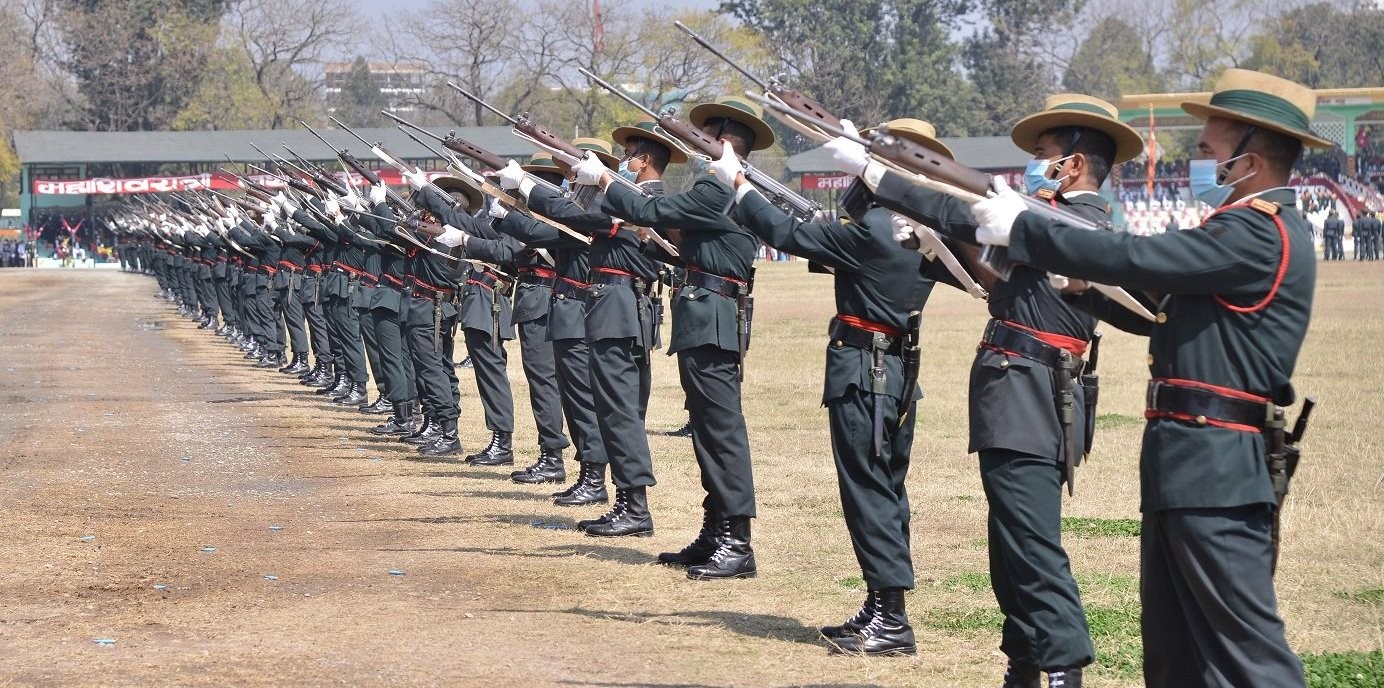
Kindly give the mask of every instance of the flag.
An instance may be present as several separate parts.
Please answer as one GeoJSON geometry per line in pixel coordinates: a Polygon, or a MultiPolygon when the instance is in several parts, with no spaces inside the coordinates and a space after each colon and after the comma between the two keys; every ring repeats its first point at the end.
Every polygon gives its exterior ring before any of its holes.
{"type": "Polygon", "coordinates": [[[602,15],[600,5],[600,0],[592,0],[592,4],[594,25],[594,34],[595,52],[600,53],[604,53],[604,35],[602,15]]]}

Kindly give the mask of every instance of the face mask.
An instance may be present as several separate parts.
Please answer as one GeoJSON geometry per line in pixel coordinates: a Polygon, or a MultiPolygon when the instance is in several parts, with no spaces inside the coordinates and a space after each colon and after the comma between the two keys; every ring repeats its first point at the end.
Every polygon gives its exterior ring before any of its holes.
{"type": "Polygon", "coordinates": [[[619,164],[617,173],[622,177],[631,182],[633,182],[637,180],[639,173],[638,171],[629,170],[629,160],[622,160],[619,164]]]}
{"type": "Polygon", "coordinates": [[[1036,159],[1029,162],[1024,173],[1024,181],[1026,189],[1029,195],[1036,195],[1039,191],[1046,190],[1056,192],[1060,190],[1061,184],[1070,175],[1065,175],[1057,179],[1050,179],[1047,175],[1049,169],[1055,165],[1060,165],[1072,156],[1067,156],[1054,161],[1043,159],[1036,159]]]}
{"type": "Polygon", "coordinates": [[[1251,177],[1254,173],[1242,177],[1228,184],[1220,184],[1220,169],[1223,164],[1226,170],[1237,160],[1246,156],[1240,155],[1220,163],[1211,159],[1195,159],[1190,161],[1189,172],[1189,184],[1192,192],[1197,199],[1214,208],[1220,208],[1231,195],[1235,185],[1251,177]]]}

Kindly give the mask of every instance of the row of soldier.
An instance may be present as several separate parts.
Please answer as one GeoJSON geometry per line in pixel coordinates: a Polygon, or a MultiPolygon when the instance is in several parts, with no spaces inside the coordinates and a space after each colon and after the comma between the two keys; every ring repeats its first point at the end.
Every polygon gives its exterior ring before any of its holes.
{"type": "MultiPolygon", "coordinates": [[[[1354,259],[1358,261],[1365,260],[1371,261],[1380,259],[1381,243],[1384,238],[1384,223],[1380,220],[1376,211],[1364,208],[1354,220],[1351,231],[1354,259]]],[[[1343,245],[1346,234],[1346,224],[1337,211],[1332,209],[1323,224],[1322,231],[1324,247],[1324,259],[1328,261],[1346,259],[1343,245]]]]}
{"type": "Polygon", "coordinates": [[[418,444],[425,455],[458,456],[459,395],[453,365],[454,329],[472,358],[490,444],[462,460],[481,465],[512,464],[514,416],[503,344],[517,333],[540,443],[535,463],[511,477],[526,484],[565,481],[563,450],[574,445],[578,476],[553,501],[561,506],[607,503],[607,471],[615,494],[608,512],[578,525],[589,536],[645,536],[654,531],[649,491],[656,484],[644,425],[651,351],[658,347],[663,272],[675,268],[668,353],[676,356],[704,492],[702,529],[684,549],[657,556],[698,581],[756,575],[751,537],[755,495],[741,396],[741,368],[748,341],[754,253],[760,241],[833,272],[837,315],[829,322],[824,391],[843,512],[868,592],[858,612],[820,633],[836,652],[890,655],[917,651],[904,596],[914,585],[906,479],[915,425],[918,314],[939,281],[987,298],[990,315],[970,374],[970,437],[987,499],[991,581],[1003,616],[1004,687],[1078,686],[1095,652],[1060,533],[1061,490],[1092,443],[1097,321],[1149,337],[1151,377],[1142,465],[1142,598],[1146,682],[1156,686],[1303,686],[1302,666],[1286,643],[1272,584],[1280,476],[1273,469],[1273,410],[1295,400],[1289,380],[1307,325],[1315,273],[1311,237],[1286,182],[1303,146],[1324,144],[1308,130],[1316,96],[1299,85],[1256,72],[1229,70],[1208,103],[1187,103],[1187,112],[1206,121],[1191,170],[1193,192],[1217,210],[1201,228],[1146,237],[1089,229],[1109,224],[1108,206],[1098,192],[1112,166],[1136,157],[1145,143],[1104,100],[1061,94],[1013,127],[1013,143],[1032,155],[1022,197],[997,178],[983,196],[939,182],[887,159],[882,151],[908,144],[944,167],[952,155],[927,122],[905,118],[859,132],[849,122],[802,116],[788,124],[822,134],[839,169],[856,177],[849,219],[801,218],[743,160],[775,139],[755,101],[731,96],[692,108],[687,120],[721,155],[689,154],[690,137],[649,120],[611,131],[616,147],[597,139],[576,139],[583,158],[509,161],[485,177],[454,168],[455,178],[401,167],[413,194],[398,200],[383,184],[336,193],[302,168],[283,170],[285,190],[249,202],[215,198],[123,215],[114,224],[143,249],[166,295],[227,337],[263,367],[280,366],[343,406],[366,402],[367,359],[391,418],[371,431],[418,444]],[[671,164],[703,166],[686,192],[665,195],[661,177],[671,164]],[[1008,265],[988,256],[1007,249],[1008,265]]]}

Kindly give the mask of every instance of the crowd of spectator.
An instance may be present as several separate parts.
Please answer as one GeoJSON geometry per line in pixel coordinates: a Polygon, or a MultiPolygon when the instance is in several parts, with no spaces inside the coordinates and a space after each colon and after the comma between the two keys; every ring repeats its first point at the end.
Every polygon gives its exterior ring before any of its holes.
{"type": "Polygon", "coordinates": [[[29,267],[33,265],[34,253],[33,242],[7,239],[0,242],[0,268],[29,267]]]}

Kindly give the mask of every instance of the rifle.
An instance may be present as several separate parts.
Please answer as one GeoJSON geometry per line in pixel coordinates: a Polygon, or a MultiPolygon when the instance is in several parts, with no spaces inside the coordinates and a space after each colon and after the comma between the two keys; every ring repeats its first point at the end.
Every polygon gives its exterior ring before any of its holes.
{"type": "MultiPolygon", "coordinates": [[[[333,150],[344,167],[354,171],[362,177],[371,185],[382,185],[380,178],[375,172],[367,167],[357,158],[344,149],[337,149],[308,124],[300,119],[301,124],[323,143],[333,150]]],[[[406,214],[414,212],[416,209],[413,204],[401,197],[389,187],[385,186],[386,194],[386,200],[392,205],[406,214]]]]}
{"type": "Polygon", "coordinates": [[[282,147],[295,157],[298,161],[297,169],[309,175],[318,186],[342,197],[349,195],[349,191],[322,167],[309,162],[290,148],[286,143],[281,142],[282,147]]]}
{"type": "MultiPolygon", "coordinates": [[[[693,147],[707,160],[719,159],[723,152],[723,142],[714,139],[689,123],[679,120],[669,112],[657,113],[586,69],[578,68],[579,72],[595,83],[619,97],[651,118],[668,133],[693,147]]],[[[754,167],[746,161],[742,161],[746,179],[762,192],[772,204],[798,219],[805,222],[821,221],[826,217],[821,204],[801,196],[771,176],[754,167]]]]}
{"type": "MultiPolygon", "coordinates": [[[[384,149],[382,143],[371,144],[334,117],[330,117],[331,121],[337,124],[353,136],[369,147],[372,152],[383,161],[392,166],[404,174],[414,173],[423,174],[422,169],[416,166],[407,165],[401,157],[395,155],[384,149]]],[[[451,196],[431,181],[427,179],[427,184],[443,198],[451,200],[451,196]]]]}
{"type": "MultiPolygon", "coordinates": [[[[905,138],[891,135],[886,126],[880,126],[868,139],[842,128],[838,122],[834,125],[797,110],[790,105],[747,91],[747,96],[774,112],[802,120],[814,120],[812,125],[824,137],[843,137],[861,144],[886,166],[920,187],[955,197],[971,205],[989,196],[991,178],[984,173],[947,158],[905,138]]],[[[1035,197],[1020,195],[1029,210],[1057,222],[1087,230],[1099,230],[1108,228],[1059,207],[1054,207],[1035,197]]],[[[1090,282],[1091,286],[1112,300],[1148,320],[1153,322],[1154,314],[1122,288],[1090,282]]],[[[981,264],[994,271],[1003,279],[1005,270],[1001,265],[1008,263],[996,252],[982,252],[981,264]]]]}
{"type": "MultiPolygon", "coordinates": [[[[470,183],[481,192],[504,202],[511,207],[536,220],[552,226],[572,238],[585,244],[591,244],[591,238],[560,223],[545,217],[533,214],[527,207],[523,198],[513,192],[496,187],[482,176],[471,170],[453,155],[437,150],[405,129],[406,125],[443,143],[445,146],[461,152],[461,149],[454,148],[454,142],[460,142],[480,155],[487,156],[500,163],[500,167],[504,167],[506,163],[501,159],[476,146],[456,137],[453,131],[444,139],[386,111],[381,113],[401,123],[398,129],[413,140],[426,148],[442,159],[449,161],[448,169],[458,174],[458,178],[470,183]]],[[[528,178],[561,194],[560,188],[530,173],[528,178]]],[[[477,156],[478,161],[486,162],[477,156]]]]}

